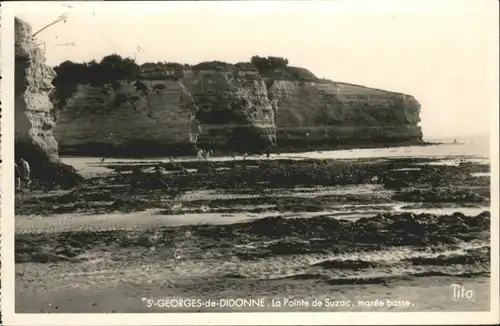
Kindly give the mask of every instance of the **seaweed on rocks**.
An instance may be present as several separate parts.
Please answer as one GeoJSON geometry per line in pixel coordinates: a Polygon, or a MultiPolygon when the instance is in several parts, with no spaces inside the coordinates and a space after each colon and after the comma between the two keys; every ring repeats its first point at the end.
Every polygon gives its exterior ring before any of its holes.
{"type": "MultiPolygon", "coordinates": [[[[252,260],[285,255],[343,253],[357,251],[364,252],[399,247],[409,247],[426,250],[443,246],[454,246],[476,240],[486,240],[489,236],[490,214],[486,212],[473,216],[458,215],[404,214],[384,214],[356,221],[340,220],[326,216],[310,218],[297,218],[269,217],[247,222],[235,223],[227,225],[209,225],[205,224],[175,227],[158,227],[142,230],[76,231],[48,234],[16,234],[16,261],[32,260],[45,263],[59,259],[70,258],[92,248],[114,246],[175,248],[176,239],[184,239],[187,231],[195,235],[190,241],[195,241],[203,252],[222,250],[244,260],[252,260]],[[259,247],[251,250],[237,245],[260,241],[259,247]]],[[[406,261],[414,264],[477,263],[489,262],[489,250],[483,250],[472,258],[453,256],[439,256],[427,258],[410,258],[406,261]]],[[[324,268],[334,268],[338,266],[353,269],[358,268],[375,267],[378,263],[370,263],[341,261],[317,263],[324,268]]]]}

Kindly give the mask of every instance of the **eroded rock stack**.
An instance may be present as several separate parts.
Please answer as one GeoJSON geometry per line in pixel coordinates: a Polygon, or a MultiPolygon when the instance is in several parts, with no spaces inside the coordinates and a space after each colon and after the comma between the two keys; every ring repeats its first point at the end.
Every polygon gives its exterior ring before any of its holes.
{"type": "Polygon", "coordinates": [[[53,112],[53,106],[49,98],[49,94],[53,88],[52,80],[55,76],[53,69],[45,63],[45,57],[41,48],[32,37],[32,28],[28,23],[16,18],[15,23],[15,158],[23,158],[31,163],[32,177],[42,182],[63,185],[73,185],[83,179],[75,170],[75,169],[60,162],[58,154],[58,145],[52,133],[54,127],[53,112]]]}

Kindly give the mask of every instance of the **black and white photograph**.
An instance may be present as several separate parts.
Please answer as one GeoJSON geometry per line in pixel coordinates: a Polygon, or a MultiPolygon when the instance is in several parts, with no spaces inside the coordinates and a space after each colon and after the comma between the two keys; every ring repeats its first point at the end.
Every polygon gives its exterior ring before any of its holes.
{"type": "Polygon", "coordinates": [[[2,319],[7,325],[36,324],[66,324],[148,323],[156,316],[169,323],[190,324],[183,316],[199,316],[195,324],[275,324],[279,322],[310,324],[347,324],[336,313],[367,324],[392,320],[394,313],[408,313],[397,323],[443,323],[451,312],[455,322],[498,323],[498,1],[341,1],[15,2],[2,3],[2,47],[10,46],[11,62],[2,56],[2,319]],[[388,313],[371,319],[359,313],[388,313]],[[8,27],[12,41],[3,40],[8,27]]]}

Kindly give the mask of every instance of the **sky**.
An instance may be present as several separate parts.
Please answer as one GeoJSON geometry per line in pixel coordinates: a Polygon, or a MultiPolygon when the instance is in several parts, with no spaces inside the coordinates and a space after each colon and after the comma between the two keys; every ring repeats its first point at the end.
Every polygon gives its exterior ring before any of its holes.
{"type": "Polygon", "coordinates": [[[303,1],[194,2],[111,2],[105,3],[71,2],[20,2],[14,4],[16,16],[30,23],[35,32],[65,14],[67,19],[40,32],[36,37],[45,43],[47,62],[52,66],[66,60],[80,61],[100,60],[103,56],[114,53],[135,58],[139,63],[162,61],[194,64],[204,61],[218,60],[234,63],[248,60],[253,55],[287,57],[290,65],[307,68],[319,77],[389,90],[413,95],[422,105],[421,115],[424,138],[463,137],[470,135],[487,135],[491,127],[491,112],[498,109],[498,2],[494,0],[386,1],[349,0],[345,1],[303,1]]]}

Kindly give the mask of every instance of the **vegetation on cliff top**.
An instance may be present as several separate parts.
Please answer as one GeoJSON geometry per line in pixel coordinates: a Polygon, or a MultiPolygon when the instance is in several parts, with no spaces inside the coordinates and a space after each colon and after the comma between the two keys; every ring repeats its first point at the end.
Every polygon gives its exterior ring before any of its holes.
{"type": "Polygon", "coordinates": [[[302,82],[309,81],[319,81],[319,79],[312,73],[306,69],[297,67],[293,67],[288,65],[289,62],[287,58],[270,56],[266,57],[254,56],[251,59],[250,63],[255,66],[258,70],[261,76],[271,79],[281,80],[302,81],[302,82]]]}
{"type": "Polygon", "coordinates": [[[65,61],[53,68],[57,75],[53,82],[55,88],[54,96],[59,106],[63,106],[76,90],[78,84],[102,87],[107,84],[115,85],[120,81],[136,81],[142,79],[164,79],[171,78],[178,79],[183,77],[183,70],[205,70],[228,71],[232,69],[243,71],[254,71],[259,73],[262,77],[279,80],[308,81],[320,81],[317,77],[306,69],[288,66],[288,59],[280,57],[267,56],[267,57],[253,56],[249,62],[240,62],[233,65],[225,62],[217,61],[203,62],[193,66],[187,64],[160,62],[149,62],[139,65],[131,58],[124,58],[117,54],[112,54],[102,58],[100,62],[93,60],[89,62],[77,63],[70,61],[65,61]]]}
{"type": "Polygon", "coordinates": [[[52,83],[55,87],[55,91],[54,96],[60,105],[64,105],[67,100],[76,90],[78,84],[95,86],[96,87],[101,87],[107,84],[113,84],[120,80],[132,80],[136,79],[140,71],[139,67],[133,59],[127,58],[123,58],[116,54],[112,54],[103,58],[99,63],[94,60],[89,62],[77,63],[70,61],[65,61],[53,68],[57,74],[52,83]]]}

